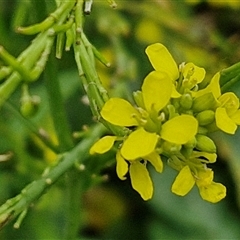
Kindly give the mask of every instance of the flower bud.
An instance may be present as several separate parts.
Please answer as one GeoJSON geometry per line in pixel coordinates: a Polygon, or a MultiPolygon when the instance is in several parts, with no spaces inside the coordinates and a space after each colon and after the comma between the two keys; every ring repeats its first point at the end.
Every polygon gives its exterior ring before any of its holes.
{"type": "Polygon", "coordinates": [[[172,154],[170,155],[177,153],[181,150],[181,145],[172,143],[165,141],[164,141],[162,145],[163,150],[169,154],[172,154]]]}
{"type": "Polygon", "coordinates": [[[197,114],[196,118],[201,126],[205,126],[213,122],[215,118],[215,112],[211,110],[206,110],[204,111],[203,111],[198,114],[197,114]]]}
{"type": "Polygon", "coordinates": [[[196,149],[197,149],[204,152],[212,153],[216,153],[216,148],[215,144],[212,139],[211,139],[208,137],[204,135],[199,134],[197,135],[196,136],[197,143],[196,145],[196,149]]]}
{"type": "Polygon", "coordinates": [[[180,99],[180,104],[183,109],[187,110],[191,109],[193,102],[192,97],[190,93],[186,93],[182,95],[180,99]]]}
{"type": "Polygon", "coordinates": [[[203,95],[200,95],[202,96],[196,98],[193,100],[193,104],[192,109],[196,112],[201,112],[205,110],[208,110],[216,108],[217,104],[217,102],[214,97],[212,93],[207,93],[203,95]]]}
{"type": "Polygon", "coordinates": [[[194,148],[195,147],[197,142],[196,143],[196,138],[195,137],[193,138],[183,145],[187,148],[194,148]]]}
{"type": "Polygon", "coordinates": [[[204,126],[199,126],[198,129],[198,134],[202,134],[205,135],[209,132],[209,128],[203,127],[204,126]]]}
{"type": "Polygon", "coordinates": [[[23,116],[27,118],[33,117],[36,113],[37,112],[40,101],[40,98],[37,96],[26,96],[21,99],[21,104],[20,111],[23,116]]]}

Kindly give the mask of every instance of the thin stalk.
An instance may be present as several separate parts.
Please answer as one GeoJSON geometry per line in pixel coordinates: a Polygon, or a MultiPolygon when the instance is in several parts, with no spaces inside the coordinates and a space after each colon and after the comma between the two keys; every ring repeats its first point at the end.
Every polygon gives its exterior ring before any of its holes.
{"type": "MultiPolygon", "coordinates": [[[[45,43],[49,40],[53,41],[53,37],[49,37],[47,32],[46,32],[39,34],[29,47],[23,52],[19,55],[18,60],[27,70],[32,68],[40,56],[45,47],[45,43]]],[[[14,71],[6,80],[5,82],[1,84],[0,89],[0,108],[1,108],[3,104],[11,95],[19,85],[21,83],[22,79],[21,75],[18,72],[14,71]]]]}
{"type": "Polygon", "coordinates": [[[58,139],[59,143],[59,147],[63,152],[73,147],[73,142],[71,136],[70,128],[68,124],[66,113],[64,106],[63,98],[61,92],[59,83],[58,78],[56,62],[54,58],[53,54],[50,54],[48,64],[46,65],[45,76],[45,82],[49,101],[50,109],[54,125],[58,139]]]}
{"type": "Polygon", "coordinates": [[[19,33],[32,35],[46,30],[52,26],[52,25],[58,21],[63,14],[68,14],[74,6],[75,5],[75,1],[63,1],[61,5],[52,13],[46,19],[41,22],[31,26],[27,27],[19,27],[17,30],[19,33]]]}
{"type": "MultiPolygon", "coordinates": [[[[51,54],[49,63],[46,69],[46,85],[49,98],[49,102],[53,121],[54,125],[58,138],[61,151],[65,151],[73,147],[73,143],[64,107],[64,103],[62,97],[58,80],[57,75],[57,69],[55,60],[53,59],[53,55],[51,54]]],[[[79,178],[79,172],[75,169],[67,173],[66,184],[66,201],[68,205],[66,209],[66,220],[67,218],[65,229],[65,239],[75,239],[77,235],[79,224],[80,226],[80,219],[81,197],[83,192],[81,190],[82,181],[85,181],[79,178]]]]}
{"type": "Polygon", "coordinates": [[[108,99],[108,95],[106,90],[105,89],[102,85],[100,80],[97,74],[95,67],[92,62],[84,45],[82,41],[80,45],[74,44],[74,48],[75,58],[78,68],[80,77],[82,81],[82,83],[87,94],[90,102],[91,109],[95,117],[100,121],[113,133],[118,136],[125,136],[127,133],[127,129],[122,127],[117,126],[110,123],[101,118],[100,112],[104,104],[108,99]]]}
{"type": "Polygon", "coordinates": [[[80,229],[81,229],[83,218],[81,214],[82,210],[82,200],[84,191],[84,187],[86,180],[90,180],[88,178],[80,177],[82,176],[77,169],[72,169],[72,170],[68,172],[66,177],[67,187],[66,197],[68,198],[67,205],[66,223],[65,228],[64,239],[76,239],[77,236],[80,229]]]}

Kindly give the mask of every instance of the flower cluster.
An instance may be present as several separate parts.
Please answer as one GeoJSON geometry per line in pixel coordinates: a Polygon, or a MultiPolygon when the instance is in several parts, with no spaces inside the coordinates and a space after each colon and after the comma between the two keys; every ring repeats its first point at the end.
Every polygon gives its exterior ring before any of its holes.
{"type": "Polygon", "coordinates": [[[124,137],[112,136],[106,136],[97,141],[90,150],[91,154],[97,153],[102,154],[110,150],[114,144],[118,146],[116,157],[116,171],[119,178],[124,180],[128,171],[132,186],[141,196],[145,201],[153,196],[153,185],[147,167],[148,163],[152,164],[156,171],[161,173],[163,169],[163,160],[167,159],[168,164],[179,172],[172,186],[172,192],[181,196],[185,195],[196,185],[202,198],[207,201],[215,203],[224,198],[226,194],[226,187],[213,181],[213,171],[206,165],[215,162],[217,157],[215,144],[208,134],[219,129],[230,134],[234,134],[240,121],[239,99],[231,92],[222,94],[219,83],[220,73],[215,74],[211,80],[203,86],[202,82],[205,77],[205,70],[191,63],[183,63],[178,67],[168,50],[160,42],[147,47],[146,53],[154,69],[145,78],[140,91],[134,92],[133,96],[136,104],[132,104],[122,98],[111,98],[106,102],[101,111],[102,118],[115,125],[128,127],[131,133],[124,137]]]}

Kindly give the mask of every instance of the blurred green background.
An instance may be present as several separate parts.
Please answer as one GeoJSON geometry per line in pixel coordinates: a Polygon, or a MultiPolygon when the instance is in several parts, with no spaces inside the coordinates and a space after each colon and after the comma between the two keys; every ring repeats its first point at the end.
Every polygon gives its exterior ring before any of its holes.
{"type": "MultiPolygon", "coordinates": [[[[218,71],[240,61],[240,1],[183,1],[139,0],[123,1],[119,0],[117,9],[110,8],[107,1],[96,1],[93,5],[91,14],[85,18],[84,31],[90,40],[113,65],[109,68],[97,63],[100,78],[111,95],[131,98],[131,91],[139,89],[144,78],[152,68],[144,52],[147,45],[160,41],[169,49],[177,63],[192,62],[206,69],[208,78],[218,71]]],[[[106,176],[106,181],[93,187],[84,194],[82,201],[82,222],[79,231],[79,238],[84,239],[219,239],[240,239],[240,131],[234,136],[215,134],[218,147],[219,160],[212,167],[215,172],[215,179],[227,186],[227,197],[218,204],[210,204],[201,199],[196,188],[184,198],[171,194],[170,187],[177,173],[166,166],[162,175],[150,170],[154,183],[155,190],[153,199],[145,203],[131,187],[129,179],[123,182],[116,177],[113,153],[88,159],[87,165],[93,174],[106,176]],[[96,161],[106,161],[108,166],[104,171],[98,172],[96,161]]],[[[10,154],[10,160],[0,162],[0,204],[19,193],[23,187],[32,181],[39,178],[45,168],[54,163],[56,155],[41,145],[29,130],[23,120],[15,110],[19,108],[20,90],[19,88],[0,112],[0,154],[10,154]]],[[[31,208],[22,224],[20,229],[14,229],[11,223],[0,232],[0,239],[63,239],[63,227],[66,222],[65,182],[63,177],[31,208]]],[[[18,25],[26,26],[43,20],[54,8],[54,1],[30,1],[6,0],[0,2],[0,43],[15,57],[29,45],[34,36],[21,36],[14,31],[18,25]]],[[[59,77],[65,101],[65,105],[72,131],[80,131],[84,125],[94,125],[89,107],[84,104],[84,93],[77,72],[72,51],[64,53],[62,60],[57,60],[59,77]]],[[[31,93],[41,97],[38,114],[31,119],[35,126],[45,128],[53,139],[55,135],[49,110],[43,75],[30,89],[31,93]]],[[[240,84],[237,84],[232,89],[240,97],[240,84]]]]}

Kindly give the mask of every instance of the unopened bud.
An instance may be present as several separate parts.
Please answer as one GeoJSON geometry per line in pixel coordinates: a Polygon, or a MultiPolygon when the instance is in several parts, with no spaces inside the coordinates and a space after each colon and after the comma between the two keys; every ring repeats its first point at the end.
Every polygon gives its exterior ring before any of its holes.
{"type": "Polygon", "coordinates": [[[204,152],[212,153],[216,153],[216,146],[212,139],[211,139],[208,137],[204,135],[198,134],[200,135],[196,135],[197,144],[196,145],[196,149],[197,149],[204,152]]]}
{"type": "Polygon", "coordinates": [[[180,103],[181,107],[185,109],[186,110],[187,110],[191,109],[193,102],[192,97],[190,93],[185,93],[187,94],[183,94],[180,99],[180,103]]]}
{"type": "Polygon", "coordinates": [[[212,123],[214,121],[215,117],[215,112],[211,110],[207,110],[203,111],[198,114],[197,114],[196,118],[201,126],[205,126],[212,123]]]}
{"type": "Polygon", "coordinates": [[[162,145],[163,150],[169,154],[171,155],[172,154],[178,153],[181,149],[182,146],[178,144],[171,143],[166,141],[164,141],[162,145]]]}
{"type": "Polygon", "coordinates": [[[21,99],[21,104],[20,111],[23,116],[27,118],[34,116],[36,113],[37,112],[40,101],[40,98],[37,96],[26,96],[21,99]]]}
{"type": "Polygon", "coordinates": [[[196,143],[196,139],[194,136],[194,138],[190,140],[186,143],[183,145],[187,148],[194,148],[195,147],[197,142],[196,143]]]}
{"type": "Polygon", "coordinates": [[[205,110],[208,110],[216,108],[217,104],[217,102],[214,97],[212,93],[207,93],[203,95],[194,99],[192,109],[196,112],[201,112],[205,110]]]}

